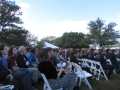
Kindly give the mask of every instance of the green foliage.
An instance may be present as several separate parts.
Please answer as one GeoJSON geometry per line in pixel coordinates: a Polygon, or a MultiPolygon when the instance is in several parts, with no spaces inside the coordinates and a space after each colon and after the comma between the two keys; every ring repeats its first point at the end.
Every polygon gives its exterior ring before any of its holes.
{"type": "Polygon", "coordinates": [[[28,31],[24,30],[21,25],[22,23],[21,18],[20,20],[20,16],[23,14],[20,12],[20,8],[17,4],[16,6],[16,3],[10,0],[0,0],[0,45],[7,45],[9,46],[13,45],[17,46],[24,45],[29,45],[31,41],[32,40],[33,40],[30,36],[28,31]]]}
{"type": "Polygon", "coordinates": [[[36,47],[38,48],[42,48],[44,45],[44,41],[38,41],[36,47]]]}
{"type": "Polygon", "coordinates": [[[58,38],[55,40],[54,41],[55,44],[61,47],[66,48],[79,48],[88,47],[88,44],[84,34],[82,33],[75,32],[71,32],[69,33],[64,33],[62,37],[58,38]]]}
{"type": "Polygon", "coordinates": [[[25,40],[27,40],[27,37],[28,31],[24,30],[12,30],[8,31],[1,31],[0,34],[0,40],[3,45],[7,45],[10,46],[14,45],[17,46],[24,45],[28,45],[29,43],[30,42],[25,40]]]}
{"type": "MultiPolygon", "coordinates": [[[[45,45],[44,44],[45,41],[50,43],[54,43],[56,41],[56,37],[52,36],[47,36],[49,37],[45,37],[40,40],[42,41],[38,41],[36,47],[41,48],[45,45]]],[[[58,41],[57,44],[58,46],[58,41]]]]}
{"type": "Polygon", "coordinates": [[[64,33],[63,36],[58,38],[53,41],[55,44],[61,47],[68,48],[84,48],[89,46],[89,44],[94,44],[94,43],[98,44],[102,47],[106,46],[107,45],[112,45],[117,43],[117,40],[116,39],[120,37],[119,33],[114,29],[116,25],[116,23],[110,22],[112,23],[108,23],[107,26],[104,21],[99,18],[95,21],[90,21],[90,23],[88,24],[90,32],[89,34],[85,35],[86,34],[76,32],[64,33]]]}
{"type": "Polygon", "coordinates": [[[116,25],[116,23],[110,23],[106,25],[103,20],[102,21],[99,17],[96,21],[90,21],[90,23],[88,24],[90,32],[89,38],[90,38],[91,43],[96,43],[103,47],[104,45],[108,45],[111,44],[109,45],[117,43],[116,37],[117,39],[119,36],[118,32],[116,32],[114,28],[116,25]]]}
{"type": "Polygon", "coordinates": [[[2,31],[11,29],[15,28],[13,29],[18,29],[22,27],[17,26],[22,23],[20,17],[19,16],[21,15],[20,8],[19,6],[15,4],[15,2],[8,0],[0,0],[0,31],[2,31]]]}
{"type": "Polygon", "coordinates": [[[65,33],[60,37],[57,38],[53,40],[49,40],[51,39],[48,37],[41,40],[38,44],[38,46],[43,47],[43,42],[46,41],[52,43],[53,43],[58,46],[60,47],[67,48],[85,48],[89,47],[90,44],[97,44],[101,46],[102,47],[106,46],[107,45],[112,45],[117,43],[117,40],[116,39],[120,37],[119,33],[114,29],[116,25],[116,23],[110,22],[112,23],[108,23],[107,26],[104,21],[99,18],[95,21],[90,21],[90,23],[88,24],[90,32],[89,34],[85,34],[76,32],[65,33]]]}

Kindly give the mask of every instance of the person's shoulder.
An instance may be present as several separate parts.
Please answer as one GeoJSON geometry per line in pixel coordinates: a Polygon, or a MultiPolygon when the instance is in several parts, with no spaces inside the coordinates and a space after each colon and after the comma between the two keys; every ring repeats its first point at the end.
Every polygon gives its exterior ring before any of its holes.
{"type": "Polygon", "coordinates": [[[47,60],[43,60],[39,63],[42,64],[53,64],[49,61],[47,60]]]}
{"type": "Polygon", "coordinates": [[[72,72],[67,74],[64,76],[67,78],[72,78],[76,77],[76,74],[72,72]]]}

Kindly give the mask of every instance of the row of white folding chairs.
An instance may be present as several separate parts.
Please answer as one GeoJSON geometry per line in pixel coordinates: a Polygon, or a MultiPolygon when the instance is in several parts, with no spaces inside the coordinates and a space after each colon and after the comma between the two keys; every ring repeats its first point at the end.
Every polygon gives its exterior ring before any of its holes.
{"type": "Polygon", "coordinates": [[[78,59],[79,63],[78,64],[82,66],[80,67],[87,68],[88,68],[93,75],[94,76],[95,76],[97,80],[100,80],[101,76],[102,77],[106,80],[108,80],[108,78],[104,71],[102,66],[101,66],[100,62],[88,59],[78,59]]]}

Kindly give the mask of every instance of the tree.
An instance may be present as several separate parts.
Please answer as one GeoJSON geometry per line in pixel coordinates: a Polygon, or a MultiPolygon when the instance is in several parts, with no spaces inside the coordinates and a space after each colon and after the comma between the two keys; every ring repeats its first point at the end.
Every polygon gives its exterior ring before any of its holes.
{"type": "Polygon", "coordinates": [[[23,28],[22,26],[22,22],[20,18],[20,16],[23,14],[20,12],[20,8],[17,4],[16,6],[16,3],[10,0],[0,0],[0,44],[3,45],[9,45],[9,46],[13,45],[17,46],[24,45],[30,45],[31,40],[33,43],[33,35],[32,38],[28,31],[23,28]]]}
{"type": "Polygon", "coordinates": [[[102,45],[102,44],[103,40],[102,42],[103,38],[102,35],[103,33],[102,32],[104,28],[104,24],[103,20],[100,20],[99,18],[95,21],[90,21],[90,23],[88,24],[90,32],[90,36],[91,40],[92,43],[96,43],[102,45]]]}
{"type": "Polygon", "coordinates": [[[95,21],[90,21],[90,23],[88,24],[90,32],[90,36],[89,34],[90,37],[89,37],[91,41],[92,44],[97,43],[95,44],[99,44],[102,48],[104,45],[112,44],[116,43],[116,41],[117,43],[116,38],[118,38],[119,34],[115,31],[114,27],[116,26],[116,23],[109,23],[107,26],[104,22],[104,21],[99,18],[95,21]]]}
{"type": "Polygon", "coordinates": [[[44,46],[44,41],[40,40],[42,41],[38,41],[36,47],[39,48],[43,48],[44,46]]]}
{"type": "Polygon", "coordinates": [[[16,46],[25,45],[29,45],[29,41],[27,41],[27,39],[28,31],[24,30],[12,30],[8,31],[0,32],[0,39],[3,45],[12,46],[12,45],[16,46]]]}
{"type": "Polygon", "coordinates": [[[36,47],[42,48],[43,46],[44,48],[44,43],[45,41],[50,43],[54,43],[54,42],[56,39],[57,38],[53,36],[50,36],[42,38],[39,42],[38,40],[36,47]]]}
{"type": "Polygon", "coordinates": [[[13,29],[13,28],[17,29],[20,28],[18,29],[22,28],[18,25],[21,24],[22,24],[22,22],[19,16],[21,15],[20,8],[19,6],[15,4],[15,2],[8,0],[0,0],[0,31],[3,31],[13,29]]]}
{"type": "Polygon", "coordinates": [[[29,45],[35,47],[37,43],[37,37],[36,37],[29,32],[28,32],[26,37],[26,41],[28,44],[29,45]]]}
{"type": "Polygon", "coordinates": [[[69,33],[64,33],[62,37],[58,38],[54,41],[56,45],[57,45],[64,48],[79,48],[88,47],[88,44],[85,36],[87,36],[82,33],[75,32],[71,32],[69,33]]]}
{"type": "Polygon", "coordinates": [[[109,44],[107,45],[111,44],[110,45],[114,44],[118,42],[116,39],[120,37],[119,32],[117,32],[114,28],[116,25],[116,23],[110,23],[104,28],[105,30],[103,36],[104,37],[106,38],[104,38],[105,40],[104,44],[109,44]]]}

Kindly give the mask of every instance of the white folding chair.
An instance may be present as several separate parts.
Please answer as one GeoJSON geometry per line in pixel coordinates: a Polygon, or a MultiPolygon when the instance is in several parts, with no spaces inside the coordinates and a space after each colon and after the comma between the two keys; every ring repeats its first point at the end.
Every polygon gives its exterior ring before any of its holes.
{"type": "Polygon", "coordinates": [[[100,63],[100,62],[92,60],[86,59],[78,59],[79,63],[81,66],[81,67],[88,68],[91,74],[92,72],[93,76],[97,77],[96,78],[96,80],[100,80],[101,77],[105,78],[105,80],[108,80],[108,78],[105,73],[100,63]]]}
{"type": "Polygon", "coordinates": [[[46,77],[42,72],[41,75],[44,81],[44,85],[43,90],[52,90],[52,88],[50,86],[48,81],[46,77]]]}
{"type": "MultiPolygon", "coordinates": [[[[52,90],[52,89],[46,77],[42,72],[41,75],[44,81],[44,85],[43,90],[52,90]]],[[[61,88],[59,89],[55,89],[58,90],[64,90],[61,88]]]]}
{"type": "Polygon", "coordinates": [[[14,85],[0,85],[0,90],[13,90],[14,89],[14,85]]]}
{"type": "Polygon", "coordinates": [[[80,80],[79,85],[80,85],[82,81],[85,82],[85,83],[88,87],[90,90],[94,90],[93,89],[87,78],[91,77],[92,75],[91,74],[87,72],[82,70],[82,69],[78,64],[71,62],[72,67],[73,65],[74,70],[73,70],[80,80]]]}

